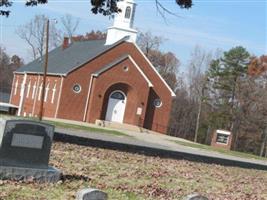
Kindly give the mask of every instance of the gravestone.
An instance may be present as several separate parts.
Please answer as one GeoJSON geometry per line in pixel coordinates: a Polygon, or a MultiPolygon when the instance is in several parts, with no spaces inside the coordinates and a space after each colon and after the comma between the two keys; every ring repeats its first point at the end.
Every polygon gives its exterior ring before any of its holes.
{"type": "Polygon", "coordinates": [[[187,196],[182,200],[210,200],[208,198],[198,194],[191,194],[187,196]]]}
{"type": "Polygon", "coordinates": [[[60,179],[61,175],[60,171],[52,167],[48,166],[49,159],[54,132],[54,126],[47,124],[34,121],[26,120],[1,120],[0,123],[0,179],[9,179],[22,180],[33,179],[39,182],[56,182],[60,179]]]}
{"type": "Polygon", "coordinates": [[[106,193],[101,191],[97,189],[89,188],[85,188],[87,189],[83,189],[79,191],[78,192],[76,196],[76,200],[107,200],[108,197],[106,193]]]}

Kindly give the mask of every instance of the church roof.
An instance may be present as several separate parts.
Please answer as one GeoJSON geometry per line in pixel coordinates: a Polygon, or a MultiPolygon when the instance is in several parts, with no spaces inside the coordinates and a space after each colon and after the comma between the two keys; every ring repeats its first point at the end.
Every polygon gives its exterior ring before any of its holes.
{"type": "MultiPolygon", "coordinates": [[[[93,59],[107,50],[126,40],[128,38],[126,37],[111,45],[105,45],[105,40],[99,40],[83,41],[79,42],[79,41],[71,43],[67,48],[63,49],[62,46],[58,47],[48,53],[48,67],[47,72],[48,74],[63,75],[67,74],[76,68],[84,64],[93,59]]],[[[20,73],[26,72],[29,73],[43,73],[44,60],[44,56],[41,58],[39,58],[33,61],[28,64],[21,67],[15,72],[20,73]]]]}
{"type": "MultiPolygon", "coordinates": [[[[108,50],[116,46],[125,41],[128,41],[129,37],[127,36],[113,44],[109,45],[105,45],[106,41],[107,40],[76,41],[70,44],[67,48],[63,49],[61,46],[49,52],[48,57],[48,65],[47,74],[52,75],[61,75],[65,76],[77,68],[85,64],[108,50]]],[[[42,74],[44,66],[44,55],[41,60],[40,58],[33,61],[28,64],[21,67],[14,73],[25,73],[42,74]]],[[[171,93],[172,96],[176,96],[175,94],[166,82],[157,71],[152,64],[137,45],[134,44],[137,49],[143,56],[151,67],[152,69],[166,86],[171,93]]],[[[111,63],[96,72],[101,73],[114,65],[111,63]]],[[[117,61],[124,58],[117,58],[119,59],[113,62],[119,62],[117,61]]],[[[131,61],[136,64],[132,58],[130,57],[131,61]]],[[[152,83],[148,80],[147,80],[150,86],[152,83]]],[[[139,69],[138,65],[136,69],[139,69]]]]}

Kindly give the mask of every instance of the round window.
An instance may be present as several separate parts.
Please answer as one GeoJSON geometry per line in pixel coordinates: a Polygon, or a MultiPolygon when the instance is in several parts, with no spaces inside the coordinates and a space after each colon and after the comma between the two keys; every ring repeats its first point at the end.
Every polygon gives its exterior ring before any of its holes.
{"type": "Polygon", "coordinates": [[[162,101],[159,99],[155,99],[153,103],[155,107],[161,107],[162,105],[162,101]]]}
{"type": "Polygon", "coordinates": [[[124,66],[123,69],[126,73],[129,69],[128,66],[124,66]]]}
{"type": "Polygon", "coordinates": [[[73,87],[73,91],[76,93],[79,93],[81,90],[81,86],[79,84],[75,84],[73,87]]]}

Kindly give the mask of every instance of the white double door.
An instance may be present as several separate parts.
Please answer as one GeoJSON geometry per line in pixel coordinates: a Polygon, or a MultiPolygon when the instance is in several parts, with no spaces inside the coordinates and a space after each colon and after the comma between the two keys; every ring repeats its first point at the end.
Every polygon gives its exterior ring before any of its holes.
{"type": "Polygon", "coordinates": [[[124,114],[125,112],[126,102],[126,98],[125,94],[121,91],[113,91],[109,97],[107,110],[106,115],[105,121],[109,121],[123,123],[124,114]]]}

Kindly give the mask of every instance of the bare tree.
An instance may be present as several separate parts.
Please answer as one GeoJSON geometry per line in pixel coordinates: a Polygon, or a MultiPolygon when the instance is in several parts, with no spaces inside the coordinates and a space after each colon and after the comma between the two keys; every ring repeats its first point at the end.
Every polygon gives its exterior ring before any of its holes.
{"type": "Polygon", "coordinates": [[[193,101],[197,102],[197,117],[195,127],[194,142],[197,142],[198,134],[199,130],[200,120],[202,109],[202,105],[204,100],[205,94],[205,90],[207,82],[207,70],[210,64],[212,59],[212,55],[211,52],[207,52],[200,47],[196,46],[191,55],[191,58],[189,62],[189,77],[188,75],[189,93],[190,97],[193,101]]]}
{"type": "Polygon", "coordinates": [[[153,36],[150,31],[145,33],[140,33],[137,39],[137,43],[138,45],[147,57],[149,58],[152,51],[158,51],[161,44],[163,43],[164,39],[160,36],[153,36]]]}
{"type": "Polygon", "coordinates": [[[82,41],[97,40],[102,40],[106,39],[106,35],[108,35],[104,32],[102,32],[98,30],[96,31],[92,30],[91,32],[88,32],[84,35],[80,35],[73,37],[72,36],[72,40],[75,42],[76,41],[82,41]]]}
{"type": "MultiPolygon", "coordinates": [[[[267,154],[267,100],[266,102],[267,96],[267,72],[264,72],[259,75],[255,76],[248,76],[242,79],[240,86],[238,89],[238,101],[240,105],[241,109],[241,119],[243,124],[246,128],[250,128],[252,126],[256,127],[261,133],[261,142],[259,156],[263,156],[265,148],[267,154]]],[[[252,137],[256,138],[255,137],[255,132],[252,137]]]]}
{"type": "MultiPolygon", "coordinates": [[[[24,25],[19,27],[16,31],[16,32],[21,39],[22,39],[29,45],[33,59],[35,59],[39,57],[42,57],[44,53],[45,39],[45,25],[47,17],[44,15],[36,15],[30,22],[24,25]]],[[[61,40],[61,34],[59,30],[55,27],[55,23],[51,23],[49,37],[50,38],[49,45],[50,49],[57,47],[60,44],[61,40]]]]}
{"type": "Polygon", "coordinates": [[[176,90],[176,96],[173,101],[171,114],[170,121],[169,134],[173,136],[180,137],[192,140],[193,139],[194,127],[196,118],[195,111],[195,102],[194,102],[189,98],[187,86],[184,79],[184,74],[180,74],[182,75],[177,77],[178,81],[178,86],[176,90]]]}
{"type": "Polygon", "coordinates": [[[66,34],[71,40],[72,42],[72,38],[74,35],[76,30],[77,30],[79,23],[79,19],[77,19],[75,20],[72,15],[68,14],[67,14],[63,17],[61,17],[61,21],[63,25],[64,29],[64,34],[66,34]]]}
{"type": "Polygon", "coordinates": [[[140,33],[137,39],[137,43],[138,45],[157,70],[165,80],[172,89],[175,90],[177,86],[177,77],[178,69],[180,65],[180,62],[178,58],[172,52],[168,52],[166,53],[160,50],[160,46],[163,42],[164,40],[162,37],[158,36],[153,36],[150,31],[145,33],[140,33]]]}

